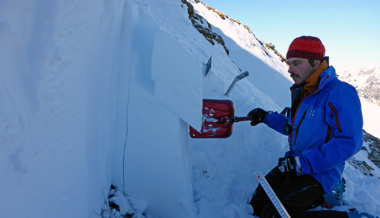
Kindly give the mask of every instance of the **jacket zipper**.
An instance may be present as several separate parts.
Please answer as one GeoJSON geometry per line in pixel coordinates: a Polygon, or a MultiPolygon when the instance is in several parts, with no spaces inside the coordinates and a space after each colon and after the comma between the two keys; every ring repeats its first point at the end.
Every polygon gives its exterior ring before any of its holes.
{"type": "Polygon", "coordinates": [[[331,132],[331,128],[332,127],[328,126],[328,130],[326,135],[325,142],[323,143],[327,143],[329,140],[331,132]]]}
{"type": "Polygon", "coordinates": [[[342,131],[339,121],[338,116],[338,112],[337,110],[331,102],[329,102],[329,105],[330,107],[333,111],[335,115],[336,119],[336,124],[339,132],[342,133],[342,131]]]}
{"type": "Polygon", "coordinates": [[[300,127],[302,123],[305,118],[306,112],[307,114],[308,109],[310,106],[305,110],[305,113],[304,111],[303,115],[298,125],[296,130],[296,134],[294,142],[294,146],[296,143],[296,141],[298,136],[298,132],[300,127]]]}
{"type": "MultiPolygon", "coordinates": [[[[304,100],[306,98],[302,99],[300,103],[298,105],[294,115],[292,119],[291,120],[293,125],[295,120],[295,119],[298,112],[299,108],[301,104],[304,100]]],[[[292,150],[292,149],[293,141],[292,143],[293,138],[293,136],[292,138],[293,132],[290,138],[290,150],[292,150]]],[[[298,133],[298,129],[297,127],[297,131],[298,133]]]]}

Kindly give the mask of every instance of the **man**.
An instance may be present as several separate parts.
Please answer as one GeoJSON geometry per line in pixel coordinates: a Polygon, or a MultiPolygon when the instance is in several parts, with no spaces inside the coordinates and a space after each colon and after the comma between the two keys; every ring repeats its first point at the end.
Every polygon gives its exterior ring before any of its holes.
{"type": "MultiPolygon", "coordinates": [[[[277,131],[288,136],[289,150],[284,157],[279,159],[278,165],[265,176],[289,213],[293,217],[348,217],[347,212],[325,211],[305,212],[323,199],[323,195],[330,192],[340,180],[345,166],[345,161],[351,157],[360,150],[363,142],[362,133],[363,121],[360,101],[355,88],[337,79],[334,67],[329,66],[328,59],[325,55],[325,48],[320,39],[316,37],[304,36],[294,39],[289,48],[287,54],[288,71],[295,83],[291,88],[291,107],[286,115],[257,108],[249,112],[248,116],[251,116],[252,126],[262,122],[277,131]]],[[[260,217],[269,217],[278,216],[278,214],[261,187],[259,186],[252,197],[251,204],[254,209],[254,214],[260,217]]]]}

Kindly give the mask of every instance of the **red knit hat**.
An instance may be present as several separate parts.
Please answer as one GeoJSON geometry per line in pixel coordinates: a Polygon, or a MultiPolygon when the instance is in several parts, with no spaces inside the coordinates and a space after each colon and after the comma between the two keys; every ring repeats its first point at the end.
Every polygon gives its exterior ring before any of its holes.
{"type": "Polygon", "coordinates": [[[310,36],[302,36],[293,40],[293,41],[290,45],[287,54],[287,59],[296,57],[298,58],[302,58],[316,60],[323,60],[325,52],[325,48],[320,39],[316,37],[310,36]]]}

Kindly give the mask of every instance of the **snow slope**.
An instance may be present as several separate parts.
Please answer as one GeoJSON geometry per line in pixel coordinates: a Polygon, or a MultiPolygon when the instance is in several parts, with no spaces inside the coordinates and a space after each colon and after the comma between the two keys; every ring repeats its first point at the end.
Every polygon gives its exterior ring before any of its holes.
{"type": "MultiPolygon", "coordinates": [[[[228,98],[236,104],[236,115],[243,116],[255,106],[270,110],[281,110],[290,100],[288,89],[291,84],[285,64],[242,26],[228,20],[223,20],[203,5],[192,1],[197,12],[211,22],[213,31],[223,36],[230,53],[228,57],[220,44],[211,45],[192,25],[188,18],[187,6],[178,0],[144,0],[88,1],[61,0],[43,1],[16,0],[0,2],[0,150],[0,217],[123,217],[130,210],[140,216],[155,217],[251,217],[252,208],[247,203],[257,184],[254,171],[267,172],[283,154],[287,145],[287,139],[264,126],[251,127],[248,122],[236,123],[233,135],[226,139],[190,139],[187,126],[200,127],[202,98],[227,99],[223,95],[235,76],[249,70],[250,76],[238,83],[228,98]],[[116,187],[115,201],[120,204],[120,212],[108,207],[111,184],[116,187]],[[212,69],[206,78],[202,74],[202,67],[212,55],[212,69]]],[[[346,170],[347,186],[346,202],[362,211],[380,215],[380,191],[376,188],[380,174],[375,166],[375,177],[367,177],[348,165],[346,170]]],[[[365,154],[359,153],[356,158],[366,160],[365,154]]]]}
{"type": "Polygon", "coordinates": [[[376,104],[370,102],[364,98],[360,98],[362,106],[364,125],[363,129],[364,129],[369,133],[374,136],[378,138],[380,138],[380,116],[378,116],[378,114],[380,110],[380,105],[376,104]]]}

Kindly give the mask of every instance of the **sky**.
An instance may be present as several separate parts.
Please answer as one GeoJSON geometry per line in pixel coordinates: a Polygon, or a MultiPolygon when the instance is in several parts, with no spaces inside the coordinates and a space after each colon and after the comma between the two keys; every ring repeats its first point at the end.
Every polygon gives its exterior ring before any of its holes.
{"type": "Polygon", "coordinates": [[[237,0],[233,1],[223,0],[203,0],[204,3],[226,14],[230,17],[241,22],[242,24],[247,25],[256,36],[265,42],[274,44],[276,49],[282,54],[286,55],[287,49],[292,40],[300,36],[305,35],[317,36],[321,39],[326,48],[326,56],[330,56],[330,64],[334,66],[337,70],[350,70],[362,68],[369,68],[380,67],[380,27],[379,23],[380,19],[380,1],[376,0],[366,0],[362,1],[346,0],[345,1],[339,0],[334,1],[326,0],[322,0],[317,3],[313,1],[293,0],[294,1],[272,0],[268,1],[248,0],[237,0]]]}

